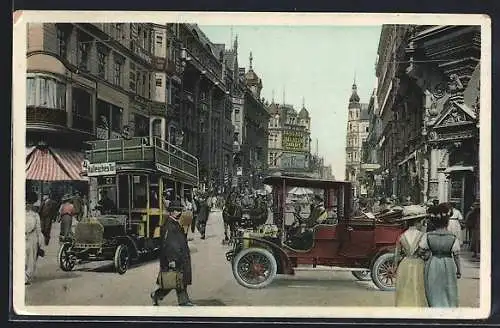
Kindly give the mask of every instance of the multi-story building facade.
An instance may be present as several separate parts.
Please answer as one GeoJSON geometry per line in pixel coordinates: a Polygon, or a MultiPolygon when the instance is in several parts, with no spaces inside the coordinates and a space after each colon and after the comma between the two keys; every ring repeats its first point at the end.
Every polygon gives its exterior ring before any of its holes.
{"type": "MultiPolygon", "coordinates": [[[[27,145],[27,180],[66,181],[59,188],[71,188],[84,180],[79,174],[83,158],[84,142],[89,140],[121,137],[124,132],[135,135],[149,135],[149,109],[154,96],[152,65],[153,48],[151,42],[152,24],[119,23],[99,24],[40,23],[28,25],[27,50],[27,145]],[[48,156],[30,156],[32,151],[42,148],[48,156]],[[34,167],[44,167],[52,169],[34,171],[34,167]],[[45,166],[34,161],[48,161],[45,166]],[[48,165],[51,160],[59,165],[48,165]]],[[[80,185],[82,192],[87,188],[80,185]]]]}
{"type": "Polygon", "coordinates": [[[365,185],[361,183],[360,178],[362,159],[362,147],[368,135],[369,118],[368,115],[368,104],[364,103],[360,103],[360,98],[357,92],[357,87],[356,83],[353,83],[352,88],[352,93],[349,99],[346,141],[346,170],[345,174],[346,180],[353,182],[354,196],[366,195],[366,190],[365,185]]]}
{"type": "Polygon", "coordinates": [[[479,197],[478,151],[479,138],[478,119],[479,108],[480,44],[480,26],[411,26],[383,25],[381,35],[377,63],[379,114],[384,128],[379,141],[381,145],[380,163],[384,173],[386,192],[402,196],[412,196],[414,203],[434,199],[457,202],[462,211],[467,210],[474,199],[479,197]]]}
{"type": "MultiPolygon", "coordinates": [[[[243,84],[244,82],[243,94],[240,93],[240,102],[243,97],[243,112],[241,125],[238,125],[237,129],[241,134],[241,151],[240,156],[242,171],[243,183],[252,188],[261,188],[263,175],[267,169],[268,145],[268,124],[270,116],[264,101],[261,97],[261,92],[263,87],[262,81],[253,69],[252,61],[254,61],[250,52],[248,72],[240,68],[240,74],[244,76],[243,84]]],[[[235,124],[238,115],[236,113],[239,107],[235,107],[235,124]]]]}
{"type": "Polygon", "coordinates": [[[310,126],[311,122],[308,110],[303,105],[298,114],[292,105],[280,105],[273,102],[269,108],[270,117],[269,126],[268,162],[269,170],[274,171],[281,171],[301,173],[310,173],[311,149],[310,126]]]}

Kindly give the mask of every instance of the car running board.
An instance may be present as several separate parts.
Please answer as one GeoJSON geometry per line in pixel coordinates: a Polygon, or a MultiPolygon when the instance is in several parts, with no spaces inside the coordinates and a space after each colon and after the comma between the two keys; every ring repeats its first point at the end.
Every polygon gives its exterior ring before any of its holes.
{"type": "Polygon", "coordinates": [[[369,271],[369,268],[354,268],[338,267],[332,266],[334,267],[328,266],[321,266],[319,265],[314,268],[310,266],[305,267],[296,267],[295,266],[294,271],[350,271],[348,272],[357,271],[369,271]]]}

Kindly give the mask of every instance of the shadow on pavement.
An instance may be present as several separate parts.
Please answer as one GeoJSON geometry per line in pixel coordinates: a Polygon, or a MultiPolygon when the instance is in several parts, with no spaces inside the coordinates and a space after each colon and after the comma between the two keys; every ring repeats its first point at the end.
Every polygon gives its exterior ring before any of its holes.
{"type": "Polygon", "coordinates": [[[33,279],[33,284],[55,280],[64,279],[68,279],[77,278],[81,276],[81,274],[78,274],[74,272],[57,272],[55,273],[54,273],[49,276],[35,276],[34,281],[33,279]]]}
{"type": "Polygon", "coordinates": [[[202,300],[192,300],[193,303],[197,306],[226,306],[226,304],[220,300],[216,299],[206,299],[202,300]]]}
{"type": "Polygon", "coordinates": [[[281,279],[277,278],[270,284],[266,288],[301,287],[313,287],[322,288],[339,287],[343,288],[350,287],[374,291],[381,291],[373,285],[370,281],[359,281],[355,280],[335,279],[324,279],[326,280],[296,278],[290,279],[283,278],[281,279]]]}
{"type": "MultiPolygon", "coordinates": [[[[116,274],[113,263],[109,261],[98,261],[94,262],[86,262],[79,265],[73,271],[89,272],[112,273],[116,274]],[[84,267],[89,264],[93,264],[98,266],[90,267],[84,267]]],[[[158,261],[158,258],[154,258],[150,259],[142,260],[131,263],[127,271],[135,269],[145,265],[153,263],[158,261]]]]}

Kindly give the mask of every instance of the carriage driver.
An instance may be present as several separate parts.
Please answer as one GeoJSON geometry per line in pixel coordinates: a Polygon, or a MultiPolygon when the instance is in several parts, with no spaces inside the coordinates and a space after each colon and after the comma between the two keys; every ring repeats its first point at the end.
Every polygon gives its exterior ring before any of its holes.
{"type": "Polygon", "coordinates": [[[310,227],[315,225],[324,223],[327,220],[328,214],[324,206],[324,201],[322,197],[318,195],[315,195],[313,201],[311,205],[311,212],[308,220],[309,224],[310,227]]]}

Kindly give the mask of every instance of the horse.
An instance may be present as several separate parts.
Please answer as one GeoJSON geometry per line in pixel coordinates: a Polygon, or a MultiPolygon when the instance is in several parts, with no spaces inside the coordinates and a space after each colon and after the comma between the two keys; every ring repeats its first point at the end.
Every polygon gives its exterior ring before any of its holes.
{"type": "Polygon", "coordinates": [[[241,221],[243,214],[242,207],[235,203],[226,202],[222,212],[223,219],[224,225],[224,238],[223,243],[231,244],[232,243],[237,232],[237,226],[241,221]],[[228,233],[229,230],[229,235],[228,233]]]}

